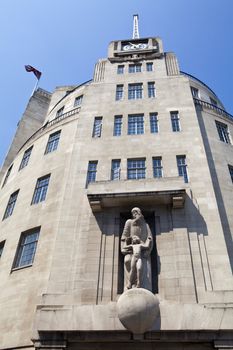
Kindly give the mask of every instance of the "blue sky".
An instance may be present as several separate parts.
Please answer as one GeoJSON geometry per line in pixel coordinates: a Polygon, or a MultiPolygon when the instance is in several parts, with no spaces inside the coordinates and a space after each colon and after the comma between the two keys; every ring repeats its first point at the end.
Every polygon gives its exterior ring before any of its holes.
{"type": "Polygon", "coordinates": [[[0,94],[1,98],[0,155],[0,165],[3,160],[22,114],[26,106],[36,80],[32,73],[27,73],[24,68],[25,63],[31,65],[42,71],[40,87],[52,92],[56,86],[67,85],[76,85],[92,78],[94,64],[100,58],[106,57],[108,43],[113,40],[122,39],[132,38],[132,17],[134,13],[139,13],[139,28],[141,37],[158,36],[162,38],[165,51],[174,51],[177,55],[181,70],[190,73],[203,81],[212,88],[222,101],[229,113],[233,114],[233,91],[232,87],[233,69],[233,48],[232,44],[233,30],[232,14],[233,10],[233,0],[116,0],[32,0],[0,0],[0,94]]]}

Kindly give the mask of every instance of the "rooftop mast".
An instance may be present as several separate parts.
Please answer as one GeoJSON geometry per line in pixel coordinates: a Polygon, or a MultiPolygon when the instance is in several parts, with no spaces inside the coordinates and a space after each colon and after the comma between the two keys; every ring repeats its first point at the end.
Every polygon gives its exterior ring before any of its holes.
{"type": "Polygon", "coordinates": [[[139,34],[138,21],[139,17],[137,13],[136,15],[133,15],[133,39],[139,39],[139,34]]]}

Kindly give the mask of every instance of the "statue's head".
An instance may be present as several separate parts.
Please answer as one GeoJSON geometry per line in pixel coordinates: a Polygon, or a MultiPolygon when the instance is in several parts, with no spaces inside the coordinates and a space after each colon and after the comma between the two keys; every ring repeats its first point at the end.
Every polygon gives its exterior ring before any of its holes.
{"type": "Polygon", "coordinates": [[[134,218],[136,218],[142,216],[142,214],[140,208],[136,207],[134,207],[131,211],[133,219],[134,218]]]}
{"type": "Polygon", "coordinates": [[[140,238],[138,236],[134,235],[132,237],[132,244],[140,244],[141,242],[140,238]]]}

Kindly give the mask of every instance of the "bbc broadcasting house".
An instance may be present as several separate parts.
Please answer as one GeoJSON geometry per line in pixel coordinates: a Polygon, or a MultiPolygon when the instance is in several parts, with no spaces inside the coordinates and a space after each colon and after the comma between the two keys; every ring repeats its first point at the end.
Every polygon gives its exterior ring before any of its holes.
{"type": "MultiPolygon", "coordinates": [[[[112,41],[109,45],[107,58],[99,60],[95,65],[92,79],[78,86],[58,86],[53,93],[38,88],[29,100],[1,169],[0,210],[0,349],[91,350],[166,350],[233,349],[233,245],[232,241],[233,223],[232,201],[233,193],[233,119],[214,92],[202,81],[180,70],[175,53],[163,52],[163,44],[159,37],[140,38],[137,32],[133,39],[112,41]],[[131,209],[139,207],[144,217],[144,225],[152,233],[151,248],[146,257],[150,272],[150,288],[125,287],[125,258],[121,246],[125,222],[131,218],[131,209]]],[[[133,258],[145,267],[145,255],[134,257],[132,242],[127,252],[133,269],[133,258]]],[[[137,263],[134,267],[140,273],[137,263]]]]}

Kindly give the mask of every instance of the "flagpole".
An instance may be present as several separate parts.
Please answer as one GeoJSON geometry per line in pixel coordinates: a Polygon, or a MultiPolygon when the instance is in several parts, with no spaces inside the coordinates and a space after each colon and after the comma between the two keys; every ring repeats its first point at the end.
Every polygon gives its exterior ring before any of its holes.
{"type": "Polygon", "coordinates": [[[38,86],[40,78],[38,79],[37,80],[37,81],[33,89],[30,97],[32,97],[38,86]]]}

